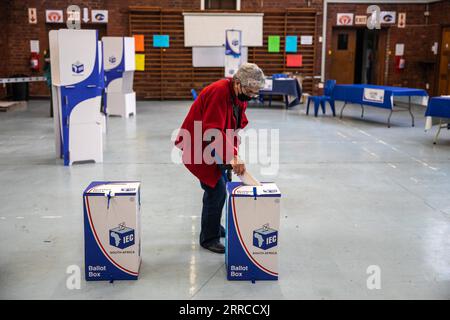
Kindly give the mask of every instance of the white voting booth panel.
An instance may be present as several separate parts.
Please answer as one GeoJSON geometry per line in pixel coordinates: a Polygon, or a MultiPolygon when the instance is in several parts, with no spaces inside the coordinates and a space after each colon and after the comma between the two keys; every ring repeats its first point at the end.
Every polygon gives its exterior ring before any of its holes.
{"type": "Polygon", "coordinates": [[[49,31],[50,52],[52,79],[53,105],[54,113],[55,139],[56,155],[64,159],[64,165],[69,165],[77,161],[84,161],[93,160],[101,163],[103,155],[101,120],[102,116],[100,111],[101,103],[101,88],[102,64],[100,60],[101,52],[97,39],[97,30],[77,30],[61,29],[49,31]]]}
{"type": "Polygon", "coordinates": [[[101,96],[98,96],[94,98],[82,101],[71,113],[69,126],[70,128],[69,140],[70,152],[70,164],[78,161],[93,160],[99,163],[103,162],[102,122],[103,116],[99,111],[92,107],[92,105],[100,105],[101,96]],[[96,121],[92,121],[92,119],[97,119],[96,121]],[[89,140],[89,144],[85,142],[89,140]]]}
{"type": "Polygon", "coordinates": [[[106,88],[107,96],[106,100],[107,108],[107,114],[112,115],[117,115],[128,118],[130,114],[136,115],[136,110],[135,93],[133,90],[133,79],[135,67],[135,50],[133,37],[102,37],[104,53],[104,59],[106,82],[106,88]]]}
{"type": "Polygon", "coordinates": [[[278,280],[278,232],[280,224],[280,203],[281,193],[275,183],[263,183],[259,186],[248,186],[238,182],[229,182],[227,186],[226,221],[226,264],[228,280],[278,280]]]}
{"type": "Polygon", "coordinates": [[[87,281],[104,280],[112,281],[117,280],[134,280],[138,278],[141,261],[141,237],[140,182],[113,182],[97,181],[91,183],[85,190],[83,195],[84,215],[85,261],[85,277],[87,281]]]}
{"type": "Polygon", "coordinates": [[[59,86],[65,86],[77,84],[88,78],[92,74],[97,56],[97,30],[83,30],[61,29],[59,30],[53,30],[49,32],[50,46],[51,61],[52,65],[51,71],[52,75],[52,84],[59,86]],[[78,68],[75,72],[73,68],[78,68]]]}
{"type": "Polygon", "coordinates": [[[135,71],[135,53],[134,37],[103,37],[102,40],[103,44],[104,56],[104,67],[105,71],[111,70],[121,66],[123,60],[123,68],[118,72],[129,71],[135,71]]]}
{"type": "Polygon", "coordinates": [[[136,97],[135,92],[130,93],[112,92],[108,92],[107,98],[108,102],[108,115],[118,115],[123,117],[128,118],[131,114],[136,115],[136,97]]]}
{"type": "MultiPolygon", "coordinates": [[[[98,54],[99,67],[98,69],[99,73],[99,77],[102,94],[103,96],[104,94],[105,85],[104,72],[103,49],[103,45],[101,40],[97,41],[98,45],[98,49],[99,55],[98,54]]],[[[102,133],[106,133],[106,127],[107,123],[106,119],[106,115],[103,109],[100,115],[100,122],[102,130],[102,133]]],[[[105,103],[104,99],[102,103],[105,103]]]]}

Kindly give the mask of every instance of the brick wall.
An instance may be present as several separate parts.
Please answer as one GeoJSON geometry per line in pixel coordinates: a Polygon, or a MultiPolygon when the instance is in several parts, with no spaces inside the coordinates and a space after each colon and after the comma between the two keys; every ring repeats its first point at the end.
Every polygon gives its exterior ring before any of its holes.
{"type": "MultiPolygon", "coordinates": [[[[388,71],[388,76],[385,85],[397,85],[414,87],[426,89],[426,84],[429,84],[429,93],[433,94],[436,89],[435,83],[436,79],[435,72],[438,67],[438,56],[432,54],[431,48],[434,42],[440,42],[440,32],[442,24],[450,24],[450,0],[444,0],[444,1],[427,5],[425,4],[379,4],[382,11],[406,12],[406,28],[398,28],[396,23],[388,27],[389,40],[388,60],[389,58],[388,71]],[[405,43],[405,52],[404,57],[406,62],[405,69],[400,72],[395,72],[395,61],[394,56],[396,43],[405,43]],[[423,13],[428,9],[431,15],[427,19],[423,13]]],[[[327,38],[326,51],[331,50],[331,39],[333,27],[337,25],[337,13],[353,13],[356,15],[365,15],[368,4],[328,4],[327,31],[327,38]]],[[[326,58],[326,76],[328,77],[331,64],[331,58],[326,58]]]]}
{"type": "MultiPolygon", "coordinates": [[[[191,9],[200,9],[200,0],[132,0],[128,1],[120,0],[79,0],[75,1],[59,0],[12,0],[10,1],[0,1],[0,25],[2,32],[0,32],[0,77],[6,77],[16,74],[25,74],[29,76],[42,75],[43,57],[43,52],[48,46],[48,31],[55,28],[64,28],[65,24],[45,24],[45,9],[66,10],[68,3],[78,5],[81,9],[85,7],[92,9],[108,9],[109,23],[105,26],[107,35],[114,36],[128,35],[128,6],[153,6],[191,9]],[[38,72],[29,70],[30,40],[40,40],[40,62],[41,70],[38,72]],[[37,9],[38,24],[28,24],[28,7],[37,9]]],[[[30,83],[30,95],[36,97],[49,95],[49,90],[44,82],[30,83]]],[[[0,97],[5,95],[5,89],[0,90],[0,97]]]]}
{"type": "MultiPolygon", "coordinates": [[[[68,4],[68,0],[10,0],[7,9],[4,1],[0,1],[2,5],[2,29],[8,31],[4,33],[11,35],[9,41],[0,37],[0,41],[6,42],[0,53],[0,61],[3,61],[3,67],[0,63],[0,77],[7,76],[14,74],[41,75],[43,71],[35,72],[29,69],[30,40],[40,40],[41,66],[44,64],[42,54],[44,49],[48,48],[48,31],[54,28],[65,27],[63,24],[51,25],[45,23],[45,9],[54,9],[65,10],[68,4]],[[28,7],[33,7],[37,9],[38,23],[34,25],[28,23],[28,7]]],[[[109,36],[129,35],[128,6],[149,6],[189,10],[200,10],[200,0],[132,0],[128,1],[118,0],[78,0],[70,3],[77,4],[81,8],[86,7],[90,9],[108,9],[109,19],[105,33],[109,36]]],[[[321,9],[322,0],[242,0],[241,10],[254,10],[258,12],[268,9],[297,8],[314,7],[321,9]]],[[[49,96],[49,90],[44,82],[30,83],[30,96],[49,96]]],[[[320,74],[320,59],[317,59],[315,69],[315,74],[320,74]]],[[[320,44],[316,40],[317,52],[320,52],[320,44]]],[[[322,17],[317,20],[321,27],[322,17]]],[[[320,28],[318,34],[322,33],[320,28]]]]}
{"type": "MultiPolygon", "coordinates": [[[[7,74],[7,62],[5,52],[6,54],[6,49],[8,42],[8,33],[4,32],[8,26],[8,22],[9,2],[5,1],[0,1],[0,30],[4,30],[0,34],[0,78],[7,74]]],[[[6,89],[4,85],[0,85],[0,99],[6,95],[6,89]]]]}
{"type": "MultiPolygon", "coordinates": [[[[428,7],[424,4],[380,4],[382,10],[407,13],[405,29],[398,29],[396,25],[389,28],[390,47],[394,48],[397,42],[405,43],[405,49],[406,69],[399,74],[393,72],[394,68],[393,51],[390,59],[387,84],[423,87],[429,82],[432,91],[434,87],[435,70],[437,63],[423,64],[421,60],[429,62],[437,57],[430,55],[430,47],[435,41],[440,43],[440,36],[441,24],[445,23],[450,24],[450,0],[429,4],[430,16],[427,20],[423,13],[428,7]]],[[[29,75],[39,75],[43,72],[32,72],[28,67],[30,54],[29,41],[33,39],[40,39],[41,60],[43,66],[42,55],[43,50],[48,47],[48,31],[57,26],[45,24],[45,9],[66,9],[68,0],[12,0],[10,1],[0,1],[0,27],[3,32],[0,33],[0,77],[21,73],[29,75]],[[28,24],[28,7],[37,7],[38,25],[28,24]]],[[[200,10],[200,0],[132,0],[128,1],[118,0],[79,0],[74,2],[82,8],[86,7],[90,9],[107,9],[109,13],[109,22],[105,27],[105,34],[112,36],[128,35],[128,6],[150,6],[191,10],[200,10]]],[[[242,0],[241,6],[243,10],[253,10],[257,12],[270,9],[315,7],[319,9],[317,37],[322,34],[322,0],[242,0]]],[[[327,37],[327,52],[331,45],[331,39],[332,27],[336,25],[336,13],[341,12],[351,12],[357,14],[365,14],[367,4],[329,4],[328,8],[327,37]]],[[[48,96],[49,92],[44,83],[30,83],[30,92],[31,96],[48,96]]],[[[320,76],[321,56],[321,44],[315,40],[318,57],[315,66],[315,74],[320,76]]],[[[330,70],[330,59],[326,59],[326,71],[330,70]]]]}
{"type": "Polygon", "coordinates": [[[438,24],[443,23],[450,24],[450,0],[442,0],[444,1],[437,2],[430,5],[429,8],[430,13],[429,22],[433,24],[438,24]]]}

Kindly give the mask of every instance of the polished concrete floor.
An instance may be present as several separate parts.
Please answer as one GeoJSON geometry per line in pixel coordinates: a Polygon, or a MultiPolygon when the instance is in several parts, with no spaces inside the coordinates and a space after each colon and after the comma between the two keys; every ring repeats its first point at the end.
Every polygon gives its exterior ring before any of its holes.
{"type": "Polygon", "coordinates": [[[431,144],[436,128],[424,133],[423,109],[415,107],[416,127],[412,128],[408,113],[394,113],[390,130],[385,124],[388,113],[382,109],[366,108],[365,119],[359,119],[360,106],[347,107],[343,120],[329,116],[306,116],[304,105],[291,109],[254,107],[249,109],[250,128],[280,129],[280,166],[277,175],[262,177],[257,165],[250,165],[249,170],[260,179],[276,181],[283,194],[279,252],[280,262],[280,279],[276,282],[230,282],[226,280],[223,256],[207,252],[198,246],[199,219],[202,193],[198,183],[183,166],[173,164],[170,157],[172,146],[170,135],[181,123],[190,103],[177,101],[139,102],[135,119],[110,118],[105,139],[104,164],[88,163],[65,167],[55,157],[52,119],[48,117],[48,101],[31,101],[27,111],[0,113],[0,299],[236,299],[413,299],[450,299],[450,131],[443,131],[438,145],[431,144]],[[81,288],[70,290],[66,286],[68,266],[83,266],[83,228],[82,191],[93,180],[142,180],[143,263],[139,280],[122,282],[81,282],[81,288]],[[368,290],[368,267],[376,265],[381,272],[381,289],[368,290]]]}

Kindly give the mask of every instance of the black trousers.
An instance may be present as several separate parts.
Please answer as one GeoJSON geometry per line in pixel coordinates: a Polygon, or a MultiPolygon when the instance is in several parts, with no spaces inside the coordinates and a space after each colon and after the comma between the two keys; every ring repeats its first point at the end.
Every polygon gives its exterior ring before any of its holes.
{"type": "Polygon", "coordinates": [[[204,191],[203,200],[203,204],[201,221],[200,244],[203,246],[220,241],[221,226],[220,222],[221,220],[223,207],[226,199],[226,179],[223,175],[219,180],[214,188],[212,188],[202,183],[201,186],[204,191]]]}

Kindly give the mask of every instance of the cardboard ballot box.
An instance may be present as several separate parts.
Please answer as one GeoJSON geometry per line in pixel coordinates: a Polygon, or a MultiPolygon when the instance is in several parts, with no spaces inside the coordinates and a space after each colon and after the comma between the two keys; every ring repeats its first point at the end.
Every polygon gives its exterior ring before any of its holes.
{"type": "Polygon", "coordinates": [[[87,281],[100,280],[134,280],[138,278],[141,261],[141,237],[140,214],[140,182],[101,182],[97,181],[91,183],[85,190],[83,195],[84,217],[85,257],[85,276],[87,281]]]}
{"type": "Polygon", "coordinates": [[[281,193],[275,183],[264,183],[260,186],[246,186],[239,182],[229,182],[227,186],[226,219],[226,263],[228,280],[278,280],[278,233],[280,222],[280,203],[281,193]]]}

